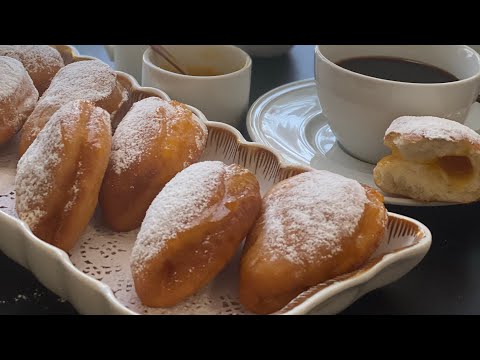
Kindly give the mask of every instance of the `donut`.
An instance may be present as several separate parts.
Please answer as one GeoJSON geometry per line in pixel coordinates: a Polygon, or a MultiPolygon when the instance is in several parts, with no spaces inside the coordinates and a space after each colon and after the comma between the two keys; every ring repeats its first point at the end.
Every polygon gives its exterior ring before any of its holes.
{"type": "Polygon", "coordinates": [[[111,132],[110,115],[104,110],[85,100],[78,100],[66,104],[57,111],[19,161],[15,180],[16,198],[16,210],[19,218],[25,222],[37,237],[67,252],[73,247],[94,213],[102,180],[107,166],[111,147],[111,132]]]}
{"type": "Polygon", "coordinates": [[[168,183],[154,200],[148,210],[139,232],[131,254],[131,268],[136,292],[143,305],[154,307],[167,307],[174,306],[200,289],[212,280],[233,257],[256,218],[261,205],[259,185],[254,175],[247,170],[235,164],[229,165],[216,161],[207,161],[194,164],[179,173],[168,183]]]}
{"type": "Polygon", "coordinates": [[[99,201],[105,223],[112,229],[116,231],[130,231],[140,226],[151,203],[165,185],[169,181],[180,171],[197,161],[202,154],[207,140],[207,127],[184,105],[175,101],[166,101],[156,97],[150,97],[135,103],[120,123],[113,136],[112,153],[100,194],[99,201]]]}
{"type": "Polygon", "coordinates": [[[34,84],[40,95],[49,87],[51,81],[58,71],[64,66],[64,62],[59,51],[52,47],[47,45],[0,45],[0,56],[8,56],[17,59],[22,63],[29,74],[34,84]]]}
{"type": "Polygon", "coordinates": [[[41,97],[38,102],[34,110],[27,120],[21,132],[19,150],[20,156],[24,153],[53,114],[63,105],[74,100],[87,100],[104,109],[113,117],[122,104],[127,100],[128,96],[126,89],[117,81],[116,73],[106,64],[98,60],[85,60],[72,63],[64,67],[56,74],[49,87],[41,97]]]}
{"type": "Polygon", "coordinates": [[[403,116],[394,120],[386,132],[384,140],[385,145],[391,149],[391,155],[386,156],[378,162],[374,170],[374,180],[378,187],[387,193],[400,195],[422,201],[434,201],[468,203],[480,199],[480,135],[466,126],[454,121],[436,117],[424,116],[403,116]]]}
{"type": "Polygon", "coordinates": [[[264,197],[259,217],[248,236],[241,256],[239,294],[241,303],[247,310],[260,314],[268,314],[279,310],[308,288],[359,268],[370,258],[382,241],[387,222],[387,213],[383,203],[383,196],[374,189],[361,185],[356,181],[326,171],[314,170],[289,178],[274,185],[264,197]]]}
{"type": "Polygon", "coordinates": [[[11,139],[20,129],[29,115],[33,110],[38,99],[38,92],[35,88],[31,79],[24,67],[20,62],[10,57],[0,56],[0,146],[11,139]]]}

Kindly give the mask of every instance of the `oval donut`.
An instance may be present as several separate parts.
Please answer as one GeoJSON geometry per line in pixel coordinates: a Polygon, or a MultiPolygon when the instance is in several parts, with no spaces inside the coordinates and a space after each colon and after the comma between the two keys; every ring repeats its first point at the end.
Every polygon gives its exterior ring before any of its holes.
{"type": "Polygon", "coordinates": [[[227,165],[217,161],[207,161],[192,165],[178,174],[169,182],[155,199],[148,210],[134,246],[131,257],[131,267],[136,291],[143,304],[154,307],[167,307],[175,305],[200,289],[215,277],[231,259],[257,217],[261,202],[258,182],[253,174],[238,165],[227,165]]]}
{"type": "Polygon", "coordinates": [[[325,171],[314,170],[287,179],[275,185],[264,197],[259,218],[247,238],[241,259],[240,274],[240,301],[250,311],[261,314],[268,314],[279,310],[302,292],[312,286],[356,269],[367,261],[380,244],[387,224],[387,213],[380,193],[353,180],[325,171]]]}
{"type": "Polygon", "coordinates": [[[37,237],[66,251],[72,248],[87,225],[94,212],[98,199],[98,195],[103,177],[107,166],[111,148],[111,127],[109,113],[87,101],[78,100],[62,106],[54,115],[19,161],[15,180],[16,198],[16,210],[20,219],[26,223],[37,237]]]}
{"type": "Polygon", "coordinates": [[[165,185],[169,181],[180,171],[197,161],[203,153],[207,139],[207,128],[187,107],[177,101],[168,101],[155,97],[150,97],[135,103],[120,123],[113,136],[112,153],[100,194],[100,204],[104,220],[109,227],[116,231],[130,231],[140,226],[151,203],[165,185]]]}

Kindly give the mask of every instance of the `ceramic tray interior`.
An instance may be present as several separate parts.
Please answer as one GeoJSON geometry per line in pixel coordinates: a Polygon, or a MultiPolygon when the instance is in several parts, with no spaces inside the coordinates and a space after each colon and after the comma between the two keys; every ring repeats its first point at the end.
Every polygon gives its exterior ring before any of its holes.
{"type": "MultiPolygon", "coordinates": [[[[144,308],[135,293],[129,267],[129,256],[138,231],[115,233],[103,226],[100,213],[96,213],[76,247],[68,254],[40,240],[31,233],[25,224],[16,217],[14,206],[15,200],[14,181],[16,164],[18,160],[16,138],[0,150],[0,250],[33,273],[44,285],[73,304],[80,313],[89,314],[248,314],[238,301],[238,254],[217,278],[191,298],[173,308],[165,309],[144,308]]],[[[334,314],[344,309],[367,292],[396,280],[419,263],[430,247],[431,235],[426,227],[413,219],[390,213],[388,228],[383,244],[372,257],[361,269],[313,287],[301,294],[277,314],[301,314],[305,313],[334,314]]],[[[207,125],[209,132],[207,147],[201,160],[220,160],[228,164],[237,163],[251,170],[257,176],[263,194],[277,182],[310,169],[305,167],[293,166],[283,162],[275,152],[264,146],[246,142],[238,131],[229,125],[207,121],[199,110],[191,108],[207,125]]],[[[126,112],[134,102],[146,97],[153,96],[169,99],[165,93],[155,89],[141,88],[131,76],[118,72],[118,76],[129,92],[129,101],[122,110],[126,112]]],[[[67,62],[92,59],[78,56],[73,48],[65,46],[58,46],[67,62]]]]}

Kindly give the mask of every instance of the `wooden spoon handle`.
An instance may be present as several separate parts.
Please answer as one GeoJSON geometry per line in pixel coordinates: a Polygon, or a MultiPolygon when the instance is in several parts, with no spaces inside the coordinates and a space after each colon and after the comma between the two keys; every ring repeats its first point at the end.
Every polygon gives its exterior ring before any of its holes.
{"type": "Polygon", "coordinates": [[[184,75],[188,75],[188,74],[179,64],[178,66],[178,62],[175,58],[166,48],[161,45],[151,45],[152,50],[162,57],[179,72],[184,75]]]}

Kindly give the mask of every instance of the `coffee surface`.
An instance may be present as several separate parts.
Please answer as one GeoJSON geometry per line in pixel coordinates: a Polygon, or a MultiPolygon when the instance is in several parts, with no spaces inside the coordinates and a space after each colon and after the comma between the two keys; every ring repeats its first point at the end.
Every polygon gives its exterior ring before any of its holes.
{"type": "Polygon", "coordinates": [[[382,79],[402,82],[415,83],[445,83],[459,80],[455,76],[446,71],[435,66],[407,59],[390,57],[357,57],[339,61],[337,65],[348,70],[361,74],[382,79]]]}

